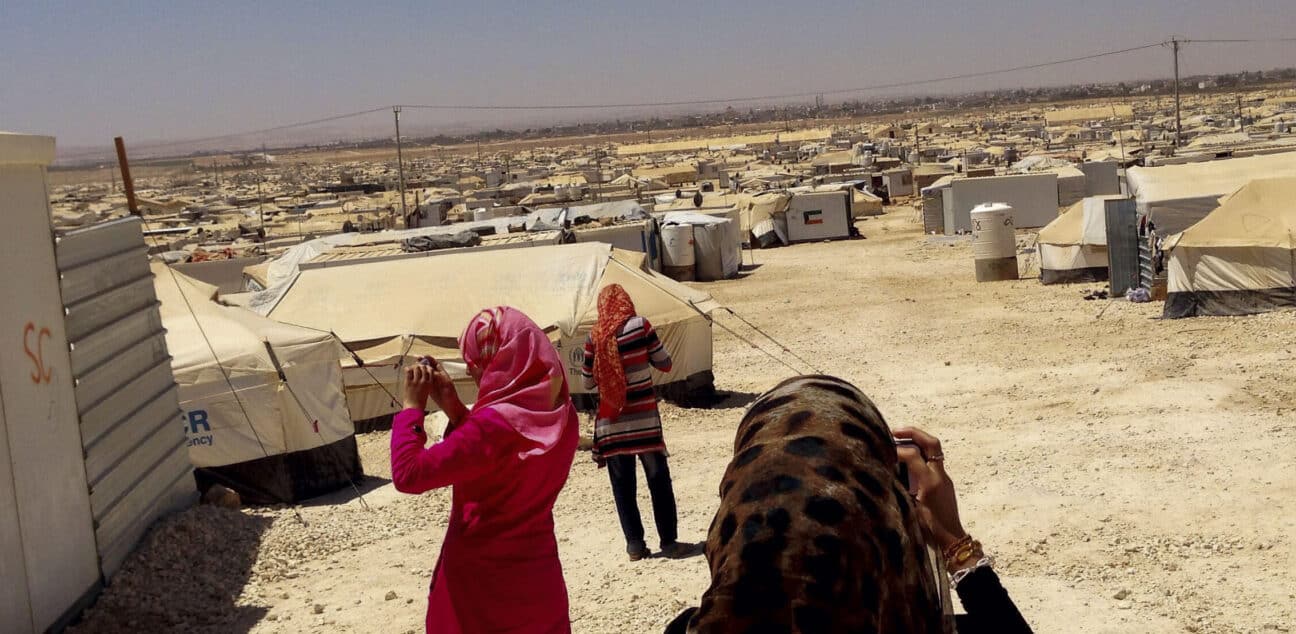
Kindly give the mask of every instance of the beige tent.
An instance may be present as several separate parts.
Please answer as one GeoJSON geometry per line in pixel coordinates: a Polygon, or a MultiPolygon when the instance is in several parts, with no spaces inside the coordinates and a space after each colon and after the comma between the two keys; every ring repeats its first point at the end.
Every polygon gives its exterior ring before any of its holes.
{"type": "Polygon", "coordinates": [[[811,162],[812,166],[822,166],[826,167],[830,166],[849,165],[854,164],[854,153],[850,150],[843,150],[845,151],[829,152],[817,155],[811,162]]]}
{"type": "Polygon", "coordinates": [[[622,251],[600,242],[495,251],[472,251],[323,267],[307,264],[278,300],[270,303],[267,315],[274,320],[334,332],[366,362],[366,367],[347,371],[347,395],[353,418],[359,421],[386,415],[396,408],[387,392],[396,393],[400,365],[425,354],[454,363],[458,361],[457,338],[470,319],[483,308],[506,304],[520,309],[547,331],[565,360],[573,394],[584,393],[578,377],[583,339],[596,320],[597,294],[602,287],[615,282],[626,288],[640,313],[655,326],[674,361],[673,370],[657,380],[669,395],[699,394],[712,388],[712,338],[707,313],[718,306],[708,293],[689,288],[644,268],[644,254],[622,251]]]}
{"type": "Polygon", "coordinates": [[[217,287],[192,279],[159,263],[153,265],[154,283],[178,392],[190,455],[200,483],[219,482],[240,492],[245,501],[257,503],[292,502],[334,490],[362,475],[350,416],[344,394],[340,361],[351,356],[337,339],[328,333],[279,323],[238,307],[222,306],[214,301],[217,287]]]}
{"type": "Polygon", "coordinates": [[[1254,180],[1223,200],[1220,206],[1201,221],[1169,240],[1168,294],[1163,314],[1169,318],[1209,315],[1228,315],[1247,314],[1296,306],[1296,178],[1254,180]]]}
{"type": "MultiPolygon", "coordinates": [[[[740,226],[743,236],[750,239],[750,234],[754,234],[758,239],[754,242],[764,246],[770,245],[764,238],[773,236],[776,230],[775,216],[785,213],[791,200],[791,195],[786,192],[764,192],[755,194],[745,193],[739,196],[737,206],[740,219],[740,226]]],[[[783,236],[786,236],[786,229],[784,225],[783,236]]]]}
{"type": "Polygon", "coordinates": [[[633,174],[636,178],[664,182],[670,187],[698,181],[699,177],[696,165],[687,165],[687,164],[662,167],[646,167],[634,169],[633,174]]]}
{"type": "Polygon", "coordinates": [[[669,186],[664,180],[648,178],[637,178],[629,174],[624,174],[612,180],[608,184],[609,187],[621,187],[633,189],[651,190],[660,189],[665,189],[669,186]]]}
{"type": "Polygon", "coordinates": [[[1074,203],[1064,213],[1040,230],[1038,238],[1041,267],[1041,283],[1048,284],[1105,281],[1109,276],[1109,265],[1105,226],[1105,210],[1102,197],[1091,197],[1074,203]]]}
{"type": "Polygon", "coordinates": [[[1051,127],[1094,121],[1099,121],[1112,119],[1121,120],[1132,120],[1133,116],[1132,105],[1110,105],[1106,106],[1067,108],[1045,112],[1046,124],[1051,127]]]}
{"type": "Polygon", "coordinates": [[[1127,180],[1130,193],[1136,199],[1140,213],[1148,213],[1162,235],[1170,235],[1184,230],[1207,215],[1219,205],[1219,199],[1230,194],[1255,179],[1296,177],[1296,152],[1282,153],[1188,164],[1153,167],[1138,167],[1127,169],[1127,180]]]}
{"type": "Polygon", "coordinates": [[[881,198],[869,192],[851,187],[852,196],[851,203],[852,218],[857,219],[868,216],[875,216],[884,214],[883,203],[881,198]]]}

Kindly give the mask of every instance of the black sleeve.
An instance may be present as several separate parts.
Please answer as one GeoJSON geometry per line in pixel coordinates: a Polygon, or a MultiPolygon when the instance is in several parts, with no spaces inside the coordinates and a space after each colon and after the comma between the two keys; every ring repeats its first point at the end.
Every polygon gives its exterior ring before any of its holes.
{"type": "Polygon", "coordinates": [[[956,616],[956,623],[958,634],[1000,633],[1005,634],[1032,634],[1032,631],[1001,584],[995,572],[990,567],[983,567],[974,570],[959,583],[956,590],[968,614],[956,616]]]}

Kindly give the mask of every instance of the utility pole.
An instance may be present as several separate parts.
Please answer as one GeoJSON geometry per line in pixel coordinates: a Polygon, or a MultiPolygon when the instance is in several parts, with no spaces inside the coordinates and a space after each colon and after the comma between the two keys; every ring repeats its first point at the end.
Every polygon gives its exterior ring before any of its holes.
{"type": "Polygon", "coordinates": [[[402,216],[403,218],[407,216],[405,193],[405,182],[403,168],[403,158],[401,137],[399,127],[399,115],[401,111],[401,106],[393,106],[398,162],[398,186],[402,216]]]}
{"type": "Polygon", "coordinates": [[[263,204],[263,199],[260,195],[260,173],[257,176],[257,214],[260,215],[260,235],[262,235],[262,250],[266,249],[264,242],[266,234],[266,205],[263,204]]]}
{"type": "Polygon", "coordinates": [[[1180,81],[1179,58],[1180,49],[1182,41],[1176,37],[1172,37],[1171,42],[1173,53],[1174,83],[1175,117],[1175,147],[1178,148],[1181,143],[1181,131],[1180,92],[1180,81]]]}
{"type": "Polygon", "coordinates": [[[142,215],[139,210],[135,196],[133,181],[130,174],[127,156],[123,138],[119,136],[114,139],[118,161],[122,176],[123,185],[127,200],[128,209],[130,213],[137,216],[142,215]]]}

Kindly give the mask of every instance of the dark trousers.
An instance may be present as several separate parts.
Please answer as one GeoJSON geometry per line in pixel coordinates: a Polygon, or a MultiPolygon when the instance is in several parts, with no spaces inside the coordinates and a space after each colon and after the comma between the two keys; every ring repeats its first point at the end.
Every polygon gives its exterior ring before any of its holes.
{"type": "MultiPolygon", "coordinates": [[[[662,547],[677,541],[677,509],[666,454],[662,452],[638,454],[639,460],[643,466],[650,494],[654,518],[662,547]]],[[[618,515],[628,547],[644,546],[644,529],[636,498],[636,468],[634,455],[620,455],[608,458],[606,462],[618,515]]]]}

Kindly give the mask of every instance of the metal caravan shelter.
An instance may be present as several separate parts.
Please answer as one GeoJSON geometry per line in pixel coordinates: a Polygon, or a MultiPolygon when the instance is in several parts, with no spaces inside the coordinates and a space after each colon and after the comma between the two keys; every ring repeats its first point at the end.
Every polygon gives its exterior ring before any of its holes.
{"type": "Polygon", "coordinates": [[[0,367],[0,580],[0,625],[7,634],[58,630],[70,622],[116,572],[155,518],[192,503],[196,495],[178,419],[176,393],[148,271],[146,248],[137,218],[129,218],[54,235],[48,203],[45,171],[54,158],[53,138],[0,133],[0,199],[6,222],[0,258],[5,274],[0,286],[11,305],[0,313],[0,343],[13,352],[0,367]]]}

